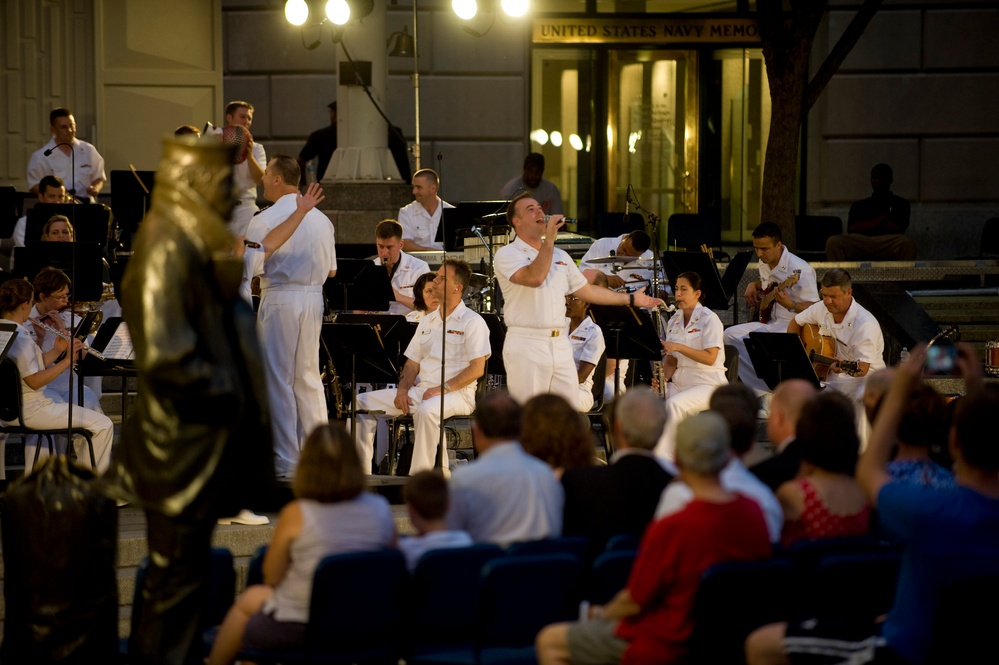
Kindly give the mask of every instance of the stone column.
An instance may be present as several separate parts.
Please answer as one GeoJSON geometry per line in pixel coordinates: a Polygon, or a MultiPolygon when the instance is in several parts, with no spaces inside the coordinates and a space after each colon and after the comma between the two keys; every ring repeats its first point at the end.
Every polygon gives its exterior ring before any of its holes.
{"type": "MultiPolygon", "coordinates": [[[[374,106],[361,85],[344,85],[343,77],[338,76],[338,147],[326,172],[324,180],[383,181],[400,179],[400,174],[387,147],[387,123],[374,106]]],[[[372,97],[384,111],[387,103],[387,57],[385,45],[386,6],[376,1],[373,12],[359,21],[353,19],[343,30],[344,39],[338,47],[338,66],[349,64],[344,45],[354,63],[371,62],[371,81],[367,82],[372,97]]]]}

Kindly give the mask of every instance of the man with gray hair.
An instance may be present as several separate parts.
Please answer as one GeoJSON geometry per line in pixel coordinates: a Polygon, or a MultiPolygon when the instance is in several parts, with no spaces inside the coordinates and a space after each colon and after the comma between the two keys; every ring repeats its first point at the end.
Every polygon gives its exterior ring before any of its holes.
{"type": "Polygon", "coordinates": [[[691,489],[695,499],[682,510],[650,525],[643,538],[627,587],[596,613],[597,617],[585,622],[552,624],[541,630],[535,642],[540,665],[560,663],[678,662],[686,653],[686,644],[693,629],[692,609],[702,573],[715,564],[732,561],[749,561],[769,558],[772,552],[764,517],[754,501],[725,489],[718,477],[730,458],[729,428],[720,414],[708,412],[690,416],[678,425],[676,437],[676,459],[681,478],[691,489]]]}
{"type": "Polygon", "coordinates": [[[835,359],[857,362],[858,369],[849,372],[836,365],[831,366],[826,380],[829,386],[845,394],[858,403],[867,374],[886,367],[883,359],[884,341],[881,327],[875,316],[853,299],[852,281],[849,272],[839,268],[827,270],[820,282],[821,303],[816,303],[794,316],[788,325],[787,332],[799,334],[806,325],[817,325],[820,334],[835,339],[835,359]]]}
{"type": "Polygon", "coordinates": [[[801,464],[799,445],[795,439],[797,426],[803,407],[819,393],[811,382],[800,379],[789,379],[780,383],[774,391],[767,423],[767,435],[770,442],[777,447],[777,454],[750,467],[750,471],[774,492],[783,483],[793,479],[798,475],[801,464]]]}
{"type": "Polygon", "coordinates": [[[582,535],[590,539],[592,552],[596,553],[602,550],[608,539],[616,534],[629,534],[640,537],[651,520],[660,495],[673,476],[660,463],[652,453],[667,420],[664,401],[650,389],[636,389],[624,394],[616,403],[613,434],[617,449],[606,466],[592,466],[567,469],[562,478],[565,500],[563,527],[563,535],[582,535]]]}

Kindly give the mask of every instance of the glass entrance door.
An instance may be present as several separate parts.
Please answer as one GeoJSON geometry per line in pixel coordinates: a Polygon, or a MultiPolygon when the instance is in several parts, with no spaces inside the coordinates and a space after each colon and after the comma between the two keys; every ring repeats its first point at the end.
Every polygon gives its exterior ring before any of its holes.
{"type": "MultiPolygon", "coordinates": [[[[684,51],[633,50],[611,50],[609,64],[609,99],[606,130],[608,150],[608,210],[624,211],[625,193],[629,184],[644,208],[667,220],[671,213],[697,211],[697,71],[695,54],[684,51]]],[[[664,223],[659,233],[666,233],[664,223]]]]}

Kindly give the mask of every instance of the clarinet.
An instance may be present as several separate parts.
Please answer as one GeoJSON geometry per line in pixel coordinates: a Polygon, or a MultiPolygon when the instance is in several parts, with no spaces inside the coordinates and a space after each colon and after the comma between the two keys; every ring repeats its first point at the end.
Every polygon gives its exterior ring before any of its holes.
{"type": "MultiPolygon", "coordinates": [[[[29,317],[27,320],[31,323],[65,340],[72,342],[74,338],[68,334],[61,331],[35,318],[29,317]]],[[[84,350],[95,357],[102,361],[106,360],[103,354],[85,345],[84,350]]]]}

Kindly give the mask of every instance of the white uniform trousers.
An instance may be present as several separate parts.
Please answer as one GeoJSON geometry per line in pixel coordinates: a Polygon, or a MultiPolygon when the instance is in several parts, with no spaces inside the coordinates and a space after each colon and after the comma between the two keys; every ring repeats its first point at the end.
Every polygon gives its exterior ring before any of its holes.
{"type": "Polygon", "coordinates": [[[594,405],[593,390],[582,386],[579,386],[577,393],[576,409],[582,413],[588,413],[594,405]]]}
{"type": "MultiPolygon", "coordinates": [[[[440,431],[441,400],[439,396],[423,401],[423,394],[427,388],[418,384],[409,390],[410,412],[413,417],[415,434],[413,455],[410,470],[411,475],[423,470],[431,470],[435,467],[440,431]]],[[[387,430],[384,426],[384,418],[371,415],[358,414],[357,419],[357,451],[366,474],[370,468],[373,450],[377,451],[374,459],[381,460],[387,450],[387,430]],[[375,450],[375,435],[376,426],[380,432],[375,450]]],[[[385,411],[386,417],[402,415],[402,411],[393,404],[398,390],[392,388],[360,394],[357,399],[359,409],[385,411]]],[[[471,414],[474,410],[474,393],[464,390],[450,392],[444,396],[444,418],[471,414]]],[[[441,466],[445,476],[450,475],[446,455],[441,466]]]]}
{"type": "Polygon", "coordinates": [[[786,333],[788,323],[784,321],[771,320],[769,323],[751,322],[730,327],[725,330],[723,336],[724,344],[736,347],[739,358],[739,379],[758,394],[770,392],[770,388],[758,377],[749,355],[744,339],[752,332],[786,333]]]}
{"type": "MultiPolygon", "coordinates": [[[[113,432],[113,422],[102,413],[73,405],[73,426],[89,430],[92,434],[97,473],[102,473],[109,467],[111,455],[113,432]]],[[[63,402],[35,403],[24,404],[24,422],[26,426],[37,429],[57,429],[67,428],[69,405],[63,402]]],[[[86,441],[79,437],[74,437],[74,448],[79,464],[90,468],[90,457],[86,441]]],[[[25,446],[25,473],[31,473],[38,437],[28,437],[25,446]]],[[[61,454],[66,453],[66,438],[58,435],[55,439],[56,451],[61,454]]],[[[39,456],[40,460],[48,455],[48,446],[43,444],[39,456]]]]}
{"type": "Polygon", "coordinates": [[[256,203],[255,199],[241,198],[238,204],[234,206],[229,224],[230,233],[235,237],[240,236],[245,236],[250,220],[259,209],[256,203]]]}
{"type": "Polygon", "coordinates": [[[280,472],[291,471],[297,465],[302,441],[318,426],[328,422],[328,413],[319,368],[319,341],[322,323],[323,305],[321,287],[277,286],[265,290],[258,314],[258,329],[261,342],[273,432],[276,468],[280,472]]]}
{"type": "Polygon", "coordinates": [[[573,405],[579,403],[579,383],[570,343],[563,329],[557,337],[552,337],[552,329],[539,329],[510,327],[507,331],[503,352],[503,358],[507,376],[507,385],[510,395],[522,405],[538,394],[553,393],[560,395],[573,405]]]}
{"type": "Polygon", "coordinates": [[[677,425],[688,416],[708,409],[711,396],[718,385],[714,384],[695,385],[682,389],[672,382],[667,384],[667,397],[665,402],[667,417],[663,432],[654,450],[656,456],[675,462],[676,434],[677,425]]]}

